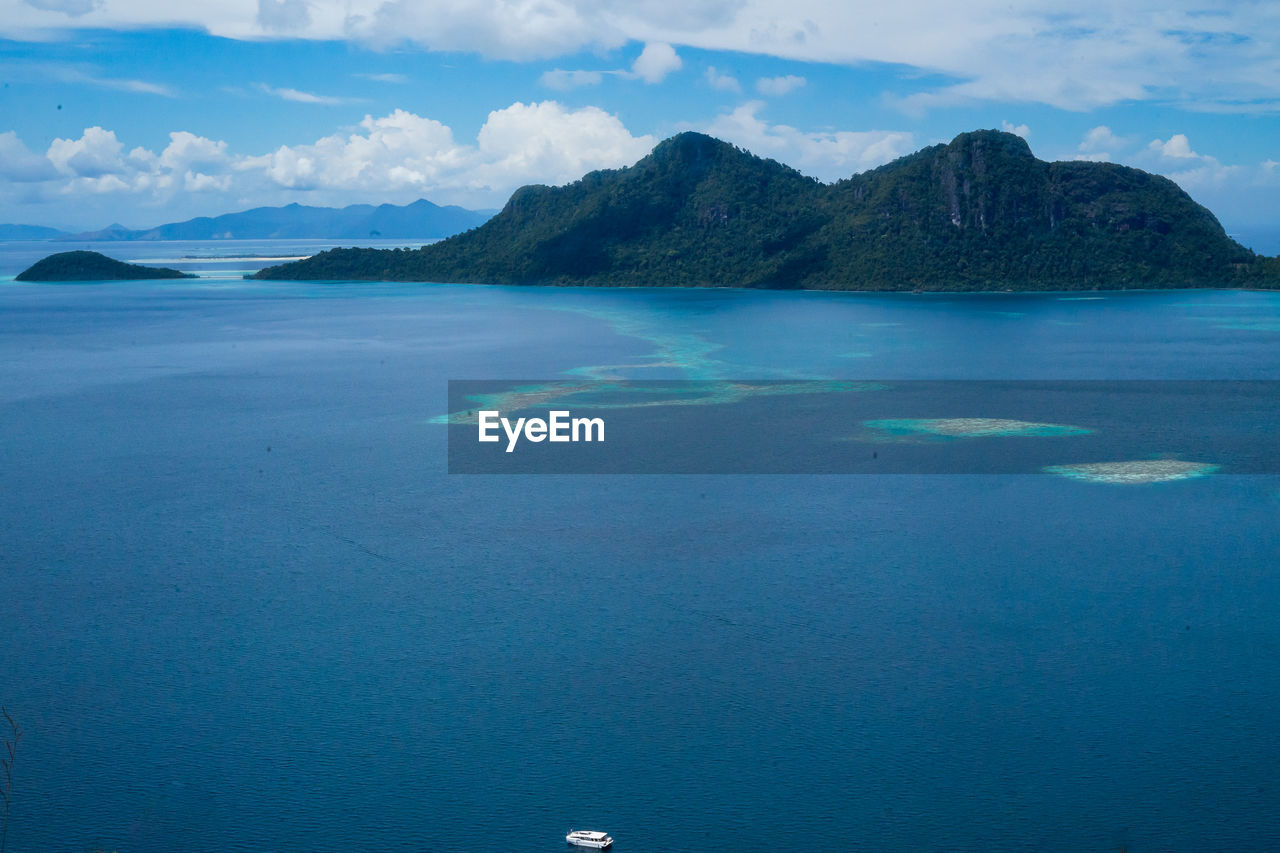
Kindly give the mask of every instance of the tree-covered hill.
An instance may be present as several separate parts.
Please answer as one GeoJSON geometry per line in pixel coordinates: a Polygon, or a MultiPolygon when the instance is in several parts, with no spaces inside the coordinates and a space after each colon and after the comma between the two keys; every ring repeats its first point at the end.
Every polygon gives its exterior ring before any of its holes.
{"type": "Polygon", "coordinates": [[[172,269],[145,266],[125,263],[92,251],[72,251],[52,255],[42,259],[16,276],[16,281],[33,282],[61,282],[195,278],[195,276],[172,269]]]}
{"type": "Polygon", "coordinates": [[[998,131],[976,131],[829,186],[700,133],[684,133],[663,142],[631,168],[593,172],[565,187],[530,186],[518,190],[499,214],[480,227],[418,250],[337,249],[256,273],[257,278],[441,281],[486,283],[807,288],[842,290],[950,290],[1280,286],[1276,262],[1260,258],[1230,239],[1212,214],[1168,179],[1109,163],[1037,161],[1022,138],[998,131]]]}

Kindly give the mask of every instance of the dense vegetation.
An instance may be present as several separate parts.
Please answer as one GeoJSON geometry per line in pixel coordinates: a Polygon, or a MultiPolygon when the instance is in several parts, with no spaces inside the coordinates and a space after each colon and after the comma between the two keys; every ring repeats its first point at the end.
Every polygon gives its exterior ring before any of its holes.
{"type": "Polygon", "coordinates": [[[16,277],[17,281],[48,282],[128,280],[191,278],[196,277],[170,268],[158,268],[125,263],[92,251],[72,251],[51,255],[37,262],[16,277]]]}
{"type": "Polygon", "coordinates": [[[594,172],[565,187],[530,186],[518,190],[499,214],[483,226],[418,250],[337,249],[256,273],[258,278],[440,281],[523,284],[791,287],[844,290],[908,290],[1069,289],[1280,285],[1280,263],[1258,257],[1229,238],[1213,215],[1168,179],[1109,163],[1037,161],[1022,138],[993,130],[968,133],[833,185],[824,185],[791,169],[695,132],[667,139],[631,168],[594,172]]]}

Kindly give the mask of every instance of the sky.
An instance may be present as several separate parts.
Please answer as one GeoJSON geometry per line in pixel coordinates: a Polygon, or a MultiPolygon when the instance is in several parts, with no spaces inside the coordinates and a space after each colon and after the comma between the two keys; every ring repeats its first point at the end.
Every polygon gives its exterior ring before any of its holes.
{"type": "Polygon", "coordinates": [[[591,170],[630,165],[662,139],[684,130],[701,130],[828,182],[838,180],[972,129],[995,128],[1022,135],[1042,160],[1107,160],[1167,175],[1232,229],[1280,228],[1280,2],[913,0],[874,3],[795,0],[242,0],[201,5],[150,0],[0,0],[0,222],[95,230],[115,221],[134,228],[265,205],[433,202],[499,209],[515,188],[528,183],[564,184],[591,170]]]}

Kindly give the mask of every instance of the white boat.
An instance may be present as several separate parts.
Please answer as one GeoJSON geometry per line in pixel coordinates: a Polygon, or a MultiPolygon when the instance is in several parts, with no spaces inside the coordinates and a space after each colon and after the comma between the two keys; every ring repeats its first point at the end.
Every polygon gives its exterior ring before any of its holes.
{"type": "Polygon", "coordinates": [[[566,841],[572,845],[602,849],[609,848],[613,843],[613,839],[604,832],[572,830],[566,835],[566,841]]]}

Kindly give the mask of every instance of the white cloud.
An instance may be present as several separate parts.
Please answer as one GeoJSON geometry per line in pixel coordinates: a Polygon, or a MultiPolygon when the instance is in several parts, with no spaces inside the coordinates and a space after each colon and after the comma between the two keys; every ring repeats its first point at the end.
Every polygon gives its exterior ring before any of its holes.
{"type": "Polygon", "coordinates": [[[1191,149],[1188,137],[1184,134],[1175,134],[1168,140],[1163,142],[1158,139],[1151,141],[1148,146],[1149,150],[1155,152],[1164,158],[1171,158],[1180,160],[1195,159],[1201,159],[1201,155],[1199,155],[1191,149]]]}
{"type": "Polygon", "coordinates": [[[1127,147],[1131,140],[1115,135],[1107,125],[1100,125],[1093,128],[1086,133],[1077,148],[1078,153],[1074,156],[1074,160],[1109,161],[1113,159],[1112,152],[1127,147]]]}
{"type": "Polygon", "coordinates": [[[6,74],[15,74],[23,79],[44,81],[53,80],[66,83],[83,84],[99,88],[142,94],[176,97],[174,90],[169,86],[149,81],[106,76],[98,68],[88,65],[71,65],[59,63],[37,62],[35,63],[15,63],[5,68],[6,74]]]}
{"type": "Polygon", "coordinates": [[[126,170],[126,166],[122,155],[123,145],[112,131],[96,126],[85,129],[80,138],[75,140],[59,138],[53,140],[46,154],[48,159],[60,173],[70,176],[89,178],[97,178],[126,170]]]}
{"type": "Polygon", "coordinates": [[[554,100],[533,104],[516,103],[505,109],[491,112],[478,135],[478,152],[482,161],[471,180],[479,180],[483,186],[513,188],[532,179],[542,183],[561,184],[575,180],[590,170],[628,165],[644,156],[658,141],[650,136],[633,137],[617,117],[595,107],[570,111],[554,100]]]}
{"type": "Polygon", "coordinates": [[[611,48],[620,46],[628,40],[588,3],[573,0],[546,0],[532,3],[525,0],[454,0],[448,3],[424,3],[419,0],[331,0],[323,4],[323,12],[313,8],[313,18],[321,19],[307,31],[312,38],[351,38],[380,47],[411,43],[434,50],[474,52],[490,58],[525,60],[573,54],[588,46],[611,48]]]}
{"type": "Polygon", "coordinates": [[[759,78],[756,82],[756,90],[762,94],[769,96],[782,96],[805,85],[807,81],[804,77],[795,75],[786,75],[777,77],[759,78]]]}
{"type": "Polygon", "coordinates": [[[228,174],[214,176],[188,170],[184,173],[184,189],[188,192],[202,192],[214,190],[225,191],[230,188],[232,176],[228,174]]]}
{"type": "Polygon", "coordinates": [[[327,96],[303,91],[292,88],[276,88],[260,83],[255,83],[255,88],[264,93],[288,101],[300,103],[327,105],[336,105],[350,103],[352,99],[332,96],[327,96]]]}
{"type": "Polygon", "coordinates": [[[565,70],[559,68],[543,72],[538,81],[544,86],[562,91],[586,86],[599,85],[603,78],[603,73],[599,71],[579,70],[565,70]]]}
{"type": "Polygon", "coordinates": [[[57,176],[58,172],[48,158],[31,152],[18,136],[15,131],[0,133],[0,178],[12,182],[28,183],[48,180],[57,176]]]}
{"type": "MultiPolygon", "coordinates": [[[[1186,134],[1174,134],[1167,140],[1153,139],[1144,150],[1137,153],[1132,157],[1133,165],[1168,176],[1189,192],[1219,189],[1235,181],[1252,170],[1236,165],[1225,165],[1213,156],[1199,154],[1194,151],[1186,134]]],[[[1261,172],[1264,166],[1260,165],[1257,171],[1261,172]]]]}
{"type": "Polygon", "coordinates": [[[66,31],[68,12],[78,13],[77,27],[117,30],[186,27],[239,39],[281,38],[344,39],[381,46],[411,44],[439,51],[474,52],[490,58],[525,60],[616,49],[630,43],[729,51],[843,65],[886,63],[951,78],[895,102],[905,110],[919,111],[942,105],[981,101],[1040,103],[1078,111],[1131,100],[1158,100],[1196,109],[1249,111],[1274,110],[1280,101],[1280,3],[1219,3],[1208,9],[1192,1],[1116,3],[1111,0],[1080,0],[1069,7],[1035,0],[930,0],[873,6],[813,0],[459,0],[446,4],[399,0],[270,0],[178,5],[151,0],[116,0],[96,6],[91,0],[6,0],[0,34],[20,37],[52,37],[66,31]]]}
{"type": "Polygon", "coordinates": [[[678,70],[683,66],[683,62],[671,45],[664,42],[647,43],[643,50],[634,62],[631,69],[633,74],[650,84],[659,83],[670,74],[678,70]]]}
{"type": "MultiPolygon", "coordinates": [[[[191,166],[221,166],[228,161],[226,142],[212,140],[184,131],[170,132],[170,143],[157,158],[160,165],[174,171],[182,171],[191,166]]],[[[149,154],[145,149],[135,149],[140,155],[149,154]]]]}
{"type": "Polygon", "coordinates": [[[404,84],[408,82],[408,76],[398,73],[357,73],[352,76],[376,82],[395,84],[404,84]]]}
{"type": "Polygon", "coordinates": [[[282,187],[307,190],[326,187],[378,191],[397,185],[429,185],[450,163],[460,158],[463,149],[454,142],[451,130],[440,122],[420,117],[402,109],[380,118],[366,116],[360,125],[363,132],[325,137],[310,145],[282,146],[271,154],[245,158],[237,162],[236,167],[241,172],[262,174],[271,182],[282,187]]]}
{"type": "Polygon", "coordinates": [[[539,84],[561,91],[588,86],[599,85],[606,74],[621,78],[642,80],[651,84],[659,83],[669,75],[683,66],[683,61],[668,43],[651,43],[646,45],[629,69],[615,69],[603,71],[591,70],[567,70],[558,68],[546,71],[539,77],[539,84]]]}
{"type": "Polygon", "coordinates": [[[306,0],[258,0],[257,9],[257,22],[265,31],[284,34],[301,32],[311,25],[310,11],[306,0]]]}
{"type": "Polygon", "coordinates": [[[764,106],[763,102],[751,101],[717,118],[704,128],[707,133],[734,143],[756,154],[773,158],[823,180],[833,181],[884,164],[916,149],[914,134],[903,131],[804,131],[785,125],[771,124],[757,115],[764,106]]]}
{"type": "Polygon", "coordinates": [[[1016,135],[1024,139],[1028,139],[1031,132],[1029,126],[1026,124],[1015,125],[1007,120],[1002,120],[1002,131],[1016,135]]]}
{"type": "Polygon", "coordinates": [[[145,81],[130,79],[122,79],[100,78],[85,81],[102,87],[143,94],[151,94],[169,97],[177,97],[170,87],[145,81]]]}
{"type": "Polygon", "coordinates": [[[536,103],[518,103],[490,112],[473,145],[457,142],[449,126],[400,109],[378,119],[368,115],[355,133],[325,137],[309,145],[282,146],[270,154],[238,159],[233,168],[248,180],[257,175],[280,188],[380,195],[428,195],[434,200],[488,206],[502,203],[514,188],[527,183],[559,184],[574,180],[589,170],[627,165],[643,156],[657,141],[649,136],[633,136],[615,116],[594,107],[571,110],[553,100],[536,103]]]}
{"type": "Polygon", "coordinates": [[[704,76],[709,85],[714,89],[722,91],[729,91],[737,93],[741,93],[741,86],[737,78],[729,74],[720,72],[713,66],[709,66],[706,71],[704,76]]]}
{"type": "Polygon", "coordinates": [[[1081,152],[1093,152],[1115,147],[1126,144],[1121,138],[1116,136],[1107,125],[1098,125],[1087,132],[1078,147],[1081,152]]]}
{"type": "Polygon", "coordinates": [[[29,5],[37,9],[59,12],[71,17],[77,17],[85,15],[102,6],[102,0],[24,0],[29,5]]]}

